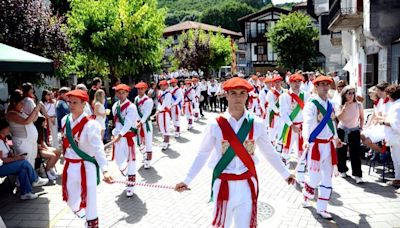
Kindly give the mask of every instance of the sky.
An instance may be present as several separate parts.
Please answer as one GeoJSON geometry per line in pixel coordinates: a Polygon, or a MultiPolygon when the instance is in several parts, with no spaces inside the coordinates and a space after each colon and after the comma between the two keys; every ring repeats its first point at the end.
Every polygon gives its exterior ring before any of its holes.
{"type": "Polygon", "coordinates": [[[274,5],[279,4],[287,3],[290,2],[288,3],[293,2],[303,2],[306,0],[272,0],[273,4],[276,4],[274,5]]]}

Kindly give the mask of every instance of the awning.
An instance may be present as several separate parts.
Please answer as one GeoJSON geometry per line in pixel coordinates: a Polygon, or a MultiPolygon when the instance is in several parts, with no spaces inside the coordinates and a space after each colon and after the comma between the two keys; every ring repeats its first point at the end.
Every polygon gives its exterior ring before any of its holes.
{"type": "Polygon", "coordinates": [[[42,73],[46,73],[53,72],[53,61],[49,59],[12,47],[4,44],[0,43],[0,72],[25,72],[42,73]]]}

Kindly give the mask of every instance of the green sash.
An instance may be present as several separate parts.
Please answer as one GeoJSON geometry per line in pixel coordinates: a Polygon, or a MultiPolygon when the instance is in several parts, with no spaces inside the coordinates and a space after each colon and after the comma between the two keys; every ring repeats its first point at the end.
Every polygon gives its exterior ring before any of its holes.
{"type": "MultiPolygon", "coordinates": [[[[213,194],[212,189],[215,181],[221,174],[229,164],[234,158],[236,155],[233,148],[230,145],[222,157],[216,165],[213,171],[212,183],[211,190],[211,201],[213,198],[213,194]]],[[[242,144],[245,141],[250,131],[254,121],[254,119],[250,114],[248,117],[248,122],[246,118],[245,118],[240,129],[239,130],[237,134],[238,137],[242,144]]]]}
{"type": "Polygon", "coordinates": [[[80,158],[86,161],[93,163],[96,167],[97,181],[97,185],[99,185],[100,181],[100,175],[99,166],[96,160],[80,149],[79,148],[75,142],[73,137],[72,134],[70,122],[70,118],[71,114],[69,114],[66,119],[66,135],[71,147],[76,153],[80,158]]]}
{"type": "MultiPolygon", "coordinates": [[[[289,131],[289,125],[287,124],[285,124],[282,131],[281,135],[280,140],[282,140],[283,144],[286,145],[288,135],[289,131]]],[[[299,113],[301,109],[300,105],[298,103],[297,105],[294,110],[293,110],[289,116],[290,120],[292,121],[296,118],[299,113]]],[[[303,102],[304,100],[304,93],[300,93],[299,97],[303,102]]]]}
{"type": "MultiPolygon", "coordinates": [[[[269,115],[269,125],[271,126],[273,118],[274,118],[275,112],[272,110],[274,109],[272,109],[269,115]]],[[[275,105],[276,105],[277,109],[278,108],[280,107],[279,102],[279,100],[278,100],[275,105]]]]}
{"type": "MultiPolygon", "coordinates": [[[[143,116],[143,115],[140,110],[138,104],[139,98],[137,97],[135,101],[136,107],[137,105],[137,110],[140,118],[144,117],[143,116]]],[[[147,119],[145,123],[146,127],[146,131],[148,132],[150,131],[150,127],[147,119]]]]}
{"type": "MultiPolygon", "coordinates": [[[[327,111],[317,100],[313,99],[311,102],[315,104],[318,110],[321,114],[325,116],[327,111]]],[[[333,122],[331,118],[329,118],[328,123],[327,123],[333,135],[335,135],[335,128],[333,124],[333,122]]]]}
{"type": "MultiPolygon", "coordinates": [[[[123,126],[124,124],[124,119],[121,114],[121,110],[120,103],[118,103],[116,108],[117,114],[117,118],[118,116],[119,121],[123,126]]],[[[132,127],[130,129],[133,133],[137,134],[137,129],[132,127]]]]}

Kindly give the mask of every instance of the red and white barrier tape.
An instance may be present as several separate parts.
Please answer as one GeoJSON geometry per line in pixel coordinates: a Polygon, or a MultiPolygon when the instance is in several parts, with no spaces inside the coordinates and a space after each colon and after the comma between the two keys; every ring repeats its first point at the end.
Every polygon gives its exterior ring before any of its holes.
{"type": "Polygon", "coordinates": [[[113,180],[112,184],[113,183],[115,183],[128,185],[144,187],[155,188],[164,189],[168,189],[173,190],[176,188],[173,186],[165,185],[161,184],[145,183],[141,183],[128,181],[122,180],[113,180]]]}

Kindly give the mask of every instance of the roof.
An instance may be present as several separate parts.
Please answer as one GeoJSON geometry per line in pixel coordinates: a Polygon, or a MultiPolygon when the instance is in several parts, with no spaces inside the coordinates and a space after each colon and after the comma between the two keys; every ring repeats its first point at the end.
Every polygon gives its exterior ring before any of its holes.
{"type": "Polygon", "coordinates": [[[206,31],[210,31],[215,32],[221,31],[221,33],[225,35],[229,35],[233,37],[238,38],[242,36],[242,34],[237,32],[211,25],[198,22],[190,21],[186,21],[181,23],[170,26],[164,29],[163,36],[167,36],[185,31],[192,29],[202,29],[206,31]]]}
{"type": "Polygon", "coordinates": [[[296,4],[292,7],[307,7],[307,2],[305,1],[306,2],[301,2],[297,4],[296,4]]]}
{"type": "Polygon", "coordinates": [[[49,72],[53,71],[53,61],[49,59],[27,52],[23,50],[12,47],[5,44],[0,43],[0,72],[49,72]]]}
{"type": "Polygon", "coordinates": [[[274,7],[274,6],[272,7],[268,7],[270,8],[263,9],[259,11],[245,16],[238,19],[239,22],[248,20],[252,18],[260,16],[269,12],[278,12],[286,14],[288,14],[291,12],[289,11],[278,7],[274,7]]]}

